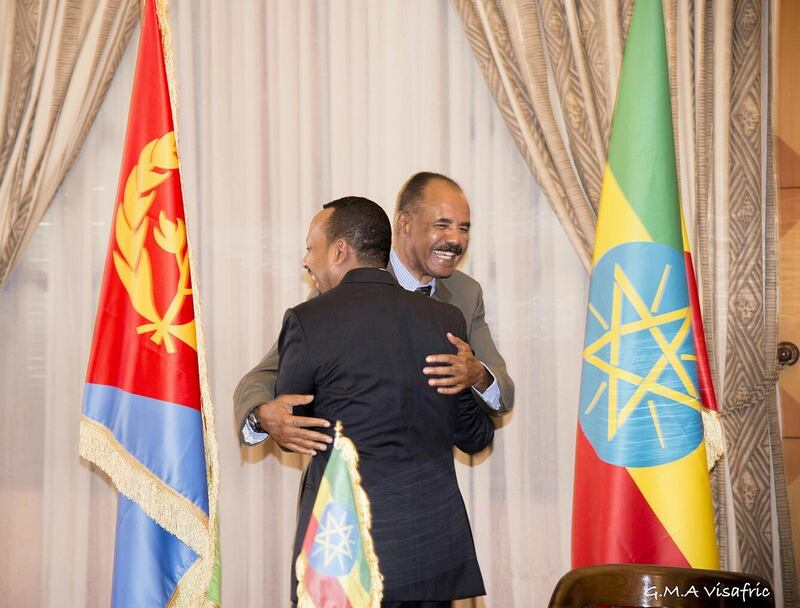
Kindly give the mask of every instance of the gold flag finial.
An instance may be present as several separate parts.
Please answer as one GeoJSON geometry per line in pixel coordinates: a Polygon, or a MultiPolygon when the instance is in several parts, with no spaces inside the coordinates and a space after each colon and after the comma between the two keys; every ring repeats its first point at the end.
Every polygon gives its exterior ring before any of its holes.
{"type": "Polygon", "coordinates": [[[335,424],[335,439],[340,439],[342,436],[343,430],[343,426],[340,420],[337,420],[335,424]]]}

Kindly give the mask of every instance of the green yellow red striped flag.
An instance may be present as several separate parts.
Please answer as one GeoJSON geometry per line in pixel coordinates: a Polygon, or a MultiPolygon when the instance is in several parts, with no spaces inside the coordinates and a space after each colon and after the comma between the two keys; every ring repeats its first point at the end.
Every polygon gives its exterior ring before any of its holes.
{"type": "Polygon", "coordinates": [[[660,0],[636,0],[623,59],[599,208],[583,358],[577,439],[573,522],[573,566],[606,563],[651,563],[713,569],[719,568],[701,411],[710,385],[710,375],[698,381],[698,351],[696,347],[692,302],[693,274],[682,222],[676,165],[662,4],[660,0]]]}
{"type": "Polygon", "coordinates": [[[371,518],[369,501],[361,486],[356,449],[352,441],[343,435],[341,422],[337,422],[333,448],[324,472],[304,537],[303,545],[296,561],[298,608],[379,608],[382,599],[383,581],[370,532],[371,518]]]}

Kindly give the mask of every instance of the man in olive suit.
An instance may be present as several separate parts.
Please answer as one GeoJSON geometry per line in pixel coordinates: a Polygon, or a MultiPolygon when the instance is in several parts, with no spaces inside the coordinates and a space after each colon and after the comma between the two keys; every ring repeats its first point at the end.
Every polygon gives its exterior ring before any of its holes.
{"type": "MultiPolygon", "coordinates": [[[[514,386],[502,357],[497,350],[485,319],[483,292],[478,282],[456,269],[469,244],[470,210],[466,197],[457,183],[442,174],[423,172],[412,176],[399,192],[396,209],[393,247],[387,269],[406,290],[422,292],[434,299],[452,304],[461,311],[466,323],[466,341],[453,336],[448,339],[457,349],[457,354],[431,353],[422,372],[432,377],[428,382],[442,394],[455,394],[470,387],[476,401],[497,415],[506,414],[513,406],[514,386]]],[[[331,438],[315,429],[328,428],[331,422],[320,418],[293,415],[293,408],[311,403],[312,396],[303,394],[276,395],[275,389],[279,359],[277,343],[260,363],[241,379],[234,394],[234,409],[241,440],[245,445],[254,445],[270,437],[283,449],[308,454],[326,450],[331,438]]]]}

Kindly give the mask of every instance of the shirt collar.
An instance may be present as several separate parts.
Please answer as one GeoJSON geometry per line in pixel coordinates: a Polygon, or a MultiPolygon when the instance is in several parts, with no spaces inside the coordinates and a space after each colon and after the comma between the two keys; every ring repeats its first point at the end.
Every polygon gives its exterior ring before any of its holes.
{"type": "Polygon", "coordinates": [[[432,297],[436,289],[436,279],[434,278],[425,283],[421,283],[407,267],[401,261],[394,248],[392,248],[390,254],[390,264],[391,264],[398,282],[403,288],[409,291],[413,291],[419,287],[426,286],[431,286],[431,295],[432,297]]]}

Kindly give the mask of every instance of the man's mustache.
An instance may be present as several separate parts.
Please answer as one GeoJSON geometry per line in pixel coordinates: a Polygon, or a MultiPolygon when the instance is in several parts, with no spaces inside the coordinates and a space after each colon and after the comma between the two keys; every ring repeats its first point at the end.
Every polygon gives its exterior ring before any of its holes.
{"type": "Polygon", "coordinates": [[[438,251],[443,252],[452,253],[459,256],[463,253],[463,248],[459,245],[445,245],[439,246],[434,248],[433,251],[438,251]]]}

